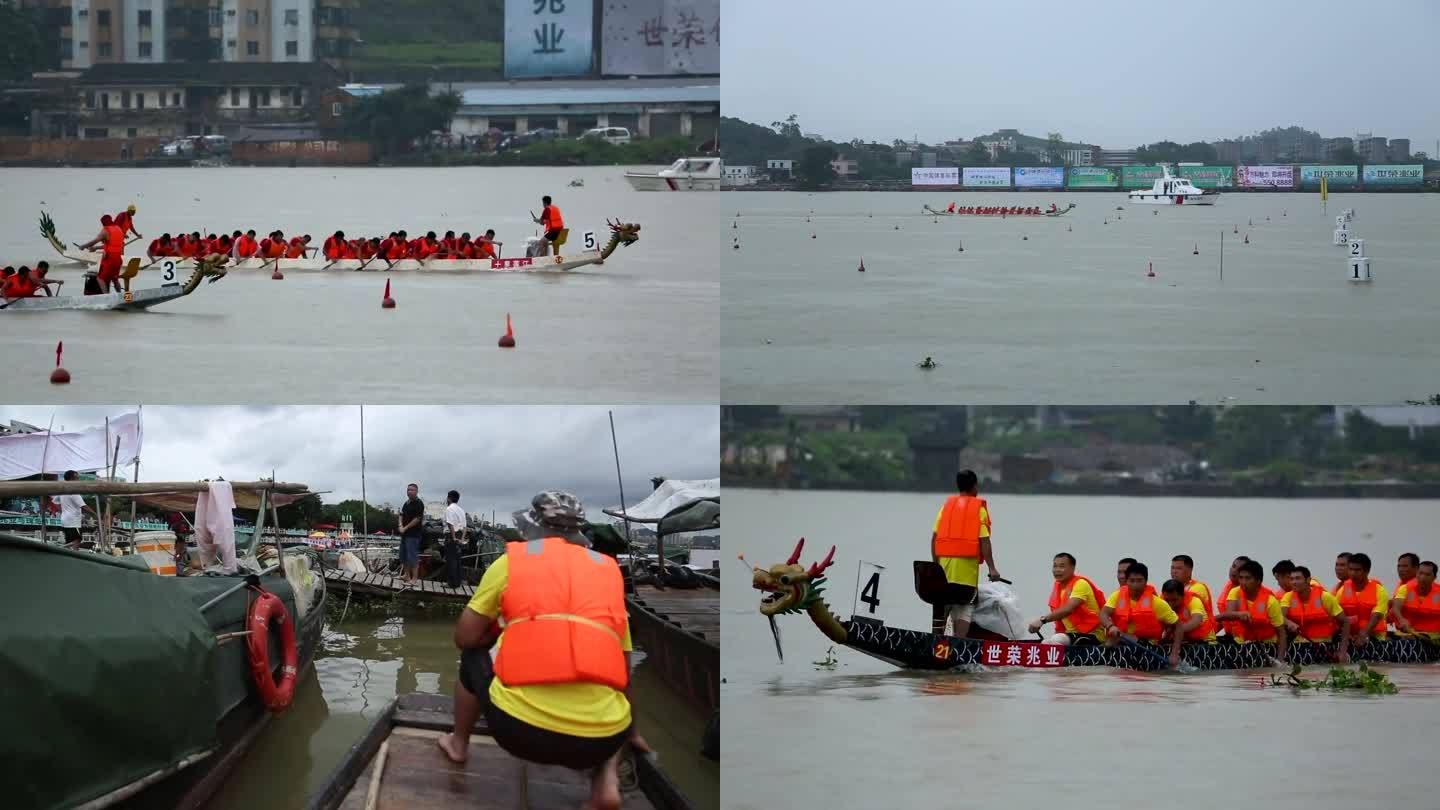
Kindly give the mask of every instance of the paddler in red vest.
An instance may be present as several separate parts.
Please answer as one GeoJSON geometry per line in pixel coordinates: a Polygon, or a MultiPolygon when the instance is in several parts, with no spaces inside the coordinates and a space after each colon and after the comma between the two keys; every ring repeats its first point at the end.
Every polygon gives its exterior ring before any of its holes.
{"type": "Polygon", "coordinates": [[[1417,565],[1414,577],[1398,588],[1391,602],[1397,631],[1401,635],[1420,635],[1432,641],[1440,641],[1440,587],[1436,586],[1437,567],[1434,561],[1423,561],[1417,565]]]}
{"type": "Polygon", "coordinates": [[[1281,598],[1281,609],[1286,621],[1286,630],[1295,639],[1295,643],[1324,643],[1332,641],[1338,633],[1339,641],[1336,650],[1336,658],[1339,663],[1348,663],[1348,621],[1344,610],[1335,597],[1313,581],[1309,569],[1303,566],[1296,566],[1290,575],[1289,589],[1281,598]]]}
{"type": "Polygon", "coordinates": [[[954,214],[956,209],[956,204],[953,200],[947,208],[947,212],[954,214]]]}
{"type": "Polygon", "coordinates": [[[334,234],[326,239],[322,247],[322,254],[327,260],[334,261],[342,259],[344,255],[345,236],[343,231],[337,230],[334,234]]]}
{"type": "Polygon", "coordinates": [[[118,213],[113,219],[114,224],[122,229],[122,233],[128,237],[131,234],[138,238],[143,237],[134,226],[134,216],[137,211],[135,204],[130,204],[126,209],[118,213]]]}
{"type": "Polygon", "coordinates": [[[1173,556],[1170,569],[1170,577],[1184,585],[1186,591],[1192,593],[1200,598],[1211,616],[1215,613],[1213,594],[1207,584],[1193,577],[1194,562],[1192,556],[1182,554],[1173,556]]]}
{"type": "Polygon", "coordinates": [[[1098,644],[1101,640],[1099,625],[1099,613],[1105,599],[1103,592],[1088,578],[1075,573],[1076,559],[1067,552],[1056,554],[1052,561],[1052,575],[1055,580],[1048,604],[1050,611],[1028,624],[1029,633],[1039,633],[1044,624],[1054,622],[1054,634],[1045,639],[1045,643],[1080,646],[1098,644]]]}
{"type": "Polygon", "coordinates": [[[958,603],[932,606],[932,630],[938,634],[943,633],[947,614],[953,624],[952,635],[963,639],[968,633],[978,592],[979,565],[983,559],[988,571],[988,577],[992,582],[1002,578],[994,561],[991,536],[991,521],[987,502],[978,496],[978,476],[971,469],[957,472],[956,483],[959,494],[949,497],[938,512],[932,531],[932,560],[940,565],[958,603]]]}
{"type": "Polygon", "coordinates": [[[621,571],[615,560],[592,549],[582,530],[585,510],[571,493],[551,491],[534,496],[530,510],[514,515],[525,541],[506,543],[506,553],[490,565],[456,625],[455,642],[462,652],[454,705],[455,728],[436,742],[450,761],[463,764],[468,755],[470,733],[483,710],[489,735],[507,752],[524,761],[591,771],[590,808],[619,808],[618,762],[627,743],[643,753],[652,750],[634,726],[629,698],[631,642],[621,571]],[[492,667],[489,647],[494,643],[496,653],[492,667]]]}
{"type": "Polygon", "coordinates": [[[1225,596],[1225,607],[1217,616],[1224,624],[1230,637],[1237,643],[1264,642],[1275,642],[1277,646],[1277,658],[1283,661],[1286,653],[1287,637],[1279,600],[1274,593],[1263,585],[1263,567],[1257,561],[1247,560],[1236,574],[1237,585],[1225,596]]]}
{"type": "Polygon", "coordinates": [[[38,288],[31,274],[29,266],[21,266],[15,274],[7,277],[3,290],[0,295],[7,299],[15,299],[33,297],[38,288]]]}
{"type": "Polygon", "coordinates": [[[497,257],[496,246],[503,243],[498,243],[494,240],[495,232],[493,229],[487,229],[484,235],[484,237],[476,240],[476,253],[475,258],[480,259],[493,259],[497,257]]]}
{"type": "Polygon", "coordinates": [[[1349,579],[1349,562],[1351,555],[1349,552],[1342,552],[1335,558],[1334,570],[1337,582],[1331,592],[1334,595],[1338,597],[1342,588],[1349,579]]]}
{"type": "Polygon", "coordinates": [[[284,258],[290,259],[299,258],[305,258],[306,255],[309,237],[297,235],[289,240],[284,258]]]}
{"type": "MultiPolygon", "coordinates": [[[[549,255],[549,247],[559,239],[564,223],[560,210],[553,204],[550,195],[542,196],[542,210],[539,218],[534,218],[534,221],[541,225],[544,235],[538,255],[549,255]]],[[[555,249],[557,253],[559,249],[557,245],[555,249]]]]}
{"type": "Polygon", "coordinates": [[[259,253],[259,245],[255,238],[256,234],[255,229],[249,229],[237,242],[235,246],[235,253],[238,258],[242,260],[254,257],[259,253]]]}
{"type": "Polygon", "coordinates": [[[47,277],[50,266],[47,261],[41,260],[32,272],[32,279],[36,287],[37,294],[42,291],[48,297],[53,297],[58,291],[59,287],[66,283],[62,280],[52,280],[47,277]],[[50,289],[53,284],[55,289],[50,289]]]}
{"type": "Polygon", "coordinates": [[[1178,667],[1181,659],[1182,643],[1215,643],[1215,632],[1216,624],[1211,611],[1196,591],[1177,579],[1172,578],[1162,585],[1161,594],[1163,600],[1177,615],[1177,624],[1164,628],[1162,641],[1170,644],[1169,662],[1172,668],[1178,667]]]}
{"type": "Polygon", "coordinates": [[[1352,553],[1349,560],[1350,579],[1342,584],[1337,598],[1350,619],[1351,633],[1355,646],[1362,646],[1372,639],[1383,640],[1386,634],[1389,599],[1388,590],[1377,580],[1370,579],[1371,561],[1365,553],[1352,553]]]}
{"type": "Polygon", "coordinates": [[[151,242],[147,250],[147,255],[150,259],[154,259],[173,255],[174,248],[172,242],[171,236],[167,233],[151,242]]]}
{"type": "Polygon", "coordinates": [[[89,250],[100,246],[103,251],[97,274],[97,280],[103,292],[108,292],[112,284],[119,291],[119,276],[123,259],[125,240],[124,232],[115,224],[111,216],[106,215],[101,218],[102,229],[99,234],[89,242],[81,246],[81,250],[89,250]]]}
{"type": "Polygon", "coordinates": [[[1148,567],[1137,561],[1128,566],[1125,586],[1112,593],[1100,611],[1100,622],[1107,645],[1114,646],[1124,639],[1159,644],[1165,627],[1177,624],[1178,616],[1148,582],[1148,567]]]}

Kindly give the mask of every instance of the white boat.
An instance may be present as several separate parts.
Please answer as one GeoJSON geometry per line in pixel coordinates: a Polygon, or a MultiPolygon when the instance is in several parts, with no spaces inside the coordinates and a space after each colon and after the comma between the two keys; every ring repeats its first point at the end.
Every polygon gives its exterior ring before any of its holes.
{"type": "MultiPolygon", "coordinates": [[[[583,250],[566,255],[542,256],[529,255],[518,257],[487,259],[404,259],[389,261],[380,258],[331,260],[320,257],[271,259],[251,258],[232,261],[225,265],[225,270],[241,270],[295,272],[383,272],[387,271],[433,273],[514,272],[567,272],[586,266],[603,264],[617,247],[638,242],[639,223],[606,223],[611,231],[610,240],[602,246],[597,242],[595,231],[586,231],[582,237],[583,250]]],[[[125,262],[139,262],[139,270],[160,272],[165,283],[175,281],[178,273],[196,267],[195,258],[126,256],[125,262]]],[[[102,254],[94,251],[66,250],[64,244],[55,234],[53,223],[43,217],[42,232],[54,249],[76,266],[91,268],[98,265],[102,254]]],[[[537,236],[527,239],[527,254],[533,254],[540,240],[537,236]]]]}
{"type": "Polygon", "coordinates": [[[667,168],[655,173],[626,172],[625,178],[636,191],[713,191],[721,189],[723,162],[721,158],[682,158],[667,168]]]}
{"type": "MultiPolygon", "coordinates": [[[[173,281],[173,272],[164,279],[168,282],[158,287],[78,296],[39,296],[0,301],[0,312],[63,310],[102,311],[133,311],[142,310],[189,295],[206,279],[212,283],[226,276],[227,269],[214,262],[193,267],[190,277],[182,283],[173,281]]],[[[122,276],[126,288],[137,272],[140,259],[135,258],[122,276]]]]}
{"type": "Polygon", "coordinates": [[[1220,196],[1215,190],[1206,191],[1194,186],[1188,178],[1177,177],[1171,174],[1169,166],[1161,163],[1163,177],[1155,180],[1151,190],[1136,190],[1129,192],[1129,202],[1135,204],[1162,205],[1214,205],[1220,196]]]}

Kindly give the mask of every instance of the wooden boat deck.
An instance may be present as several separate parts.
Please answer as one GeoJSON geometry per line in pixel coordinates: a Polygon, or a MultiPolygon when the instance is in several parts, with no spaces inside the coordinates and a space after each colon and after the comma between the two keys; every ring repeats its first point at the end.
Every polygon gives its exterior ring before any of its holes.
{"type": "Polygon", "coordinates": [[[661,614],[684,629],[700,634],[707,640],[718,644],[720,635],[719,591],[706,587],[691,589],[668,588],[661,590],[651,585],[641,584],[636,586],[635,598],[643,602],[646,607],[654,613],[661,614]]]}
{"type": "MultiPolygon", "coordinates": [[[[321,794],[311,801],[310,807],[344,810],[390,809],[427,810],[466,808],[533,810],[575,810],[589,798],[588,775],[562,767],[528,764],[510,756],[486,734],[483,718],[477,723],[465,764],[454,764],[438,749],[436,740],[453,726],[451,698],[442,695],[410,694],[399,697],[346,758],[321,794]],[[376,764],[382,767],[376,779],[376,764]]],[[[630,810],[685,810],[689,803],[654,766],[642,759],[625,759],[621,767],[622,806],[630,810]]]]}
{"type": "Polygon", "coordinates": [[[401,578],[385,574],[358,573],[336,569],[326,569],[324,575],[329,587],[333,589],[335,598],[344,599],[344,591],[349,590],[352,596],[381,596],[426,601],[445,601],[464,603],[474,596],[475,587],[464,583],[456,588],[447,587],[443,582],[421,580],[413,584],[407,584],[401,578]]]}

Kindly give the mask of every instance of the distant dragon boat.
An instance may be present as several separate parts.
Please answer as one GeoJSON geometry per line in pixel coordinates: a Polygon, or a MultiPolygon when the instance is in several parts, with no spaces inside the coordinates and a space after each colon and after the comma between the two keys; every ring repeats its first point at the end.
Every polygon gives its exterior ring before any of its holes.
{"type": "MultiPolygon", "coordinates": [[[[402,259],[389,261],[382,258],[329,260],[321,257],[267,259],[254,257],[232,261],[226,266],[232,270],[245,270],[293,272],[384,272],[388,271],[432,273],[515,272],[569,272],[586,266],[603,264],[619,246],[628,246],[638,241],[641,225],[606,221],[612,235],[603,246],[599,245],[593,231],[583,233],[583,250],[569,255],[533,256],[540,237],[528,237],[526,256],[488,259],[402,259]]],[[[57,234],[53,220],[42,212],[40,230],[53,249],[74,265],[90,268],[97,267],[102,255],[97,251],[83,251],[67,247],[57,234]]],[[[125,261],[139,260],[141,270],[155,269],[163,273],[165,282],[174,281],[177,272],[197,266],[197,258],[128,256],[125,261]]]]}
{"type": "MultiPolygon", "coordinates": [[[[805,569],[799,562],[804,539],[785,563],[753,571],[752,587],[763,592],[758,611],[772,621],[780,614],[806,612],[827,639],[901,668],[925,670],[949,670],[972,665],[1007,667],[1049,668],[1102,666],[1141,671],[1162,670],[1168,668],[1168,648],[1140,643],[1122,646],[1065,646],[1012,638],[1015,629],[1023,629],[1023,619],[987,626],[981,616],[988,585],[981,585],[981,599],[969,637],[964,638],[894,627],[857,614],[847,620],[838,618],[821,597],[825,583],[824,571],[833,564],[834,546],[824,560],[805,569]]],[[[1181,661],[1198,670],[1240,670],[1270,668],[1277,653],[1275,644],[1188,643],[1181,646],[1181,661]]],[[[1350,661],[1358,663],[1418,664],[1440,662],[1440,645],[1417,637],[1394,637],[1349,648],[1350,661]]],[[[1329,665],[1335,661],[1335,643],[1302,642],[1288,646],[1287,663],[1303,665],[1329,665]]]]}
{"type": "Polygon", "coordinates": [[[141,259],[131,258],[121,276],[125,291],[74,296],[44,296],[20,298],[0,303],[0,312],[67,310],[96,311],[132,311],[143,310],[192,294],[206,279],[213,283],[225,277],[224,259],[203,261],[194,266],[190,277],[183,282],[169,282],[153,288],[129,290],[130,280],[139,272],[141,259]]]}
{"type": "Polygon", "coordinates": [[[1061,217],[1076,207],[1071,202],[1067,207],[1050,210],[1034,206],[965,206],[957,207],[955,211],[933,209],[928,204],[922,205],[922,214],[934,216],[983,216],[1006,217],[1019,216],[1042,217],[1061,217]]]}

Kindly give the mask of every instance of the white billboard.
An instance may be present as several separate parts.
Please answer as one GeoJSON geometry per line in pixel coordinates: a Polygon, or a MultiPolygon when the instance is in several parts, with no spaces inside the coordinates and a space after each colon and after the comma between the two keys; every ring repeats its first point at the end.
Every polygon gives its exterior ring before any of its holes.
{"type": "Polygon", "coordinates": [[[601,71],[603,75],[639,76],[682,75],[690,74],[715,75],[720,74],[720,0],[604,0],[601,14],[601,71]]]}
{"type": "Polygon", "coordinates": [[[530,78],[582,76],[592,73],[594,44],[594,6],[592,0],[506,0],[504,18],[504,74],[506,78],[530,78]]]}
{"type": "Polygon", "coordinates": [[[1241,166],[1238,186],[1245,187],[1294,188],[1294,170],[1292,166],[1241,166]]]}
{"type": "Polygon", "coordinates": [[[966,167],[963,171],[963,185],[969,187],[1010,187],[1010,167],[966,167]]]}
{"type": "Polygon", "coordinates": [[[959,167],[932,167],[930,168],[912,168],[912,186],[955,186],[960,184],[959,167]]]}

